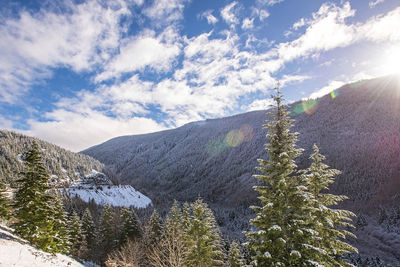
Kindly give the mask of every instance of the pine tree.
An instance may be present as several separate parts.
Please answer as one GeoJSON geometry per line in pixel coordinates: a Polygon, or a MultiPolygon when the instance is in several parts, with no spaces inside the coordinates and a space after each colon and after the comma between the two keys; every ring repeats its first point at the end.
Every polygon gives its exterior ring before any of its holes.
{"type": "Polygon", "coordinates": [[[334,177],[340,174],[340,171],[333,169],[329,169],[329,166],[323,163],[325,157],[319,153],[319,149],[315,144],[313,147],[314,153],[309,157],[312,161],[311,165],[304,173],[305,180],[314,200],[314,230],[318,232],[320,237],[313,245],[317,247],[319,254],[317,259],[320,264],[327,266],[354,266],[342,260],[340,256],[348,253],[357,252],[357,249],[344,241],[346,236],[355,237],[355,235],[345,229],[354,227],[351,223],[351,217],[356,215],[348,210],[329,208],[348,198],[346,196],[329,194],[323,192],[329,190],[329,185],[334,183],[334,177]]]}
{"type": "Polygon", "coordinates": [[[121,223],[122,227],[120,231],[120,235],[119,242],[120,245],[124,244],[128,239],[132,239],[140,237],[141,232],[140,234],[139,220],[135,212],[131,207],[131,209],[127,208],[123,208],[122,210],[121,219],[121,223]]]}
{"type": "Polygon", "coordinates": [[[233,241],[230,246],[228,257],[229,266],[232,267],[239,267],[242,265],[241,260],[241,255],[239,245],[234,241],[233,241]]]}
{"type": "Polygon", "coordinates": [[[115,236],[114,223],[112,207],[108,204],[107,203],[104,207],[102,216],[100,222],[99,228],[99,232],[100,238],[99,243],[105,255],[109,253],[110,251],[116,247],[116,240],[115,236]]]}
{"type": "Polygon", "coordinates": [[[192,215],[187,232],[187,247],[188,251],[186,257],[185,266],[196,267],[221,266],[224,264],[223,259],[224,255],[221,236],[218,228],[216,224],[214,216],[212,212],[204,202],[200,198],[191,205],[192,215]]]}
{"type": "Polygon", "coordinates": [[[75,211],[73,211],[72,215],[69,221],[70,226],[69,231],[69,241],[71,245],[71,254],[77,257],[80,253],[80,249],[82,244],[83,239],[82,235],[81,222],[79,217],[75,211]]]}
{"type": "Polygon", "coordinates": [[[10,202],[7,196],[6,195],[6,187],[2,180],[1,182],[0,180],[0,219],[8,219],[10,214],[9,205],[10,207],[10,202]]]}
{"type": "Polygon", "coordinates": [[[92,258],[93,252],[96,247],[96,230],[95,226],[90,210],[87,208],[84,213],[82,217],[82,250],[81,254],[83,255],[83,258],[88,259],[88,260],[92,258]]]}
{"type": "Polygon", "coordinates": [[[313,233],[308,231],[312,207],[309,203],[310,195],[298,175],[295,160],[303,151],[296,148],[297,134],[290,131],[293,120],[289,116],[286,106],[282,104],[283,98],[278,85],[276,89],[276,94],[272,96],[275,104],[270,113],[271,119],[266,121],[264,127],[267,131],[267,142],[265,150],[270,158],[258,160],[260,166],[256,168],[262,173],[258,175],[254,175],[261,183],[253,188],[260,194],[259,198],[261,206],[250,207],[256,212],[256,217],[249,222],[256,228],[246,233],[249,240],[249,247],[253,253],[253,266],[295,266],[312,265],[309,261],[309,256],[314,253],[313,247],[303,245],[313,241],[313,233]]]}
{"type": "Polygon", "coordinates": [[[45,251],[52,252],[66,252],[67,250],[64,240],[63,231],[60,227],[61,221],[65,219],[61,213],[62,208],[56,198],[50,194],[48,185],[49,177],[45,167],[40,153],[38,144],[34,142],[31,149],[26,155],[25,162],[25,170],[22,174],[22,178],[17,181],[19,186],[15,194],[14,205],[15,210],[14,215],[17,220],[13,225],[16,234],[29,241],[33,245],[45,251]]]}

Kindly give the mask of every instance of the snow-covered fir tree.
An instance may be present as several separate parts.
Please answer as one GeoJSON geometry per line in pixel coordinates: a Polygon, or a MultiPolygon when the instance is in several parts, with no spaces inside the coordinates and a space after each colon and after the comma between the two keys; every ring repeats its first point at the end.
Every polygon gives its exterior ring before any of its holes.
{"type": "Polygon", "coordinates": [[[224,254],[221,235],[213,214],[206,204],[200,198],[195,202],[190,205],[192,213],[187,231],[187,239],[186,243],[187,255],[185,261],[186,266],[200,267],[217,266],[224,266],[224,254]]]}
{"type": "Polygon", "coordinates": [[[236,241],[232,241],[232,242],[230,245],[228,256],[228,263],[230,267],[239,267],[243,265],[241,257],[240,247],[236,241]]]}
{"type": "Polygon", "coordinates": [[[82,217],[82,244],[81,248],[83,257],[85,259],[91,259],[95,248],[96,248],[96,228],[90,211],[87,207],[82,217]]]}
{"type": "Polygon", "coordinates": [[[141,233],[140,230],[139,221],[138,217],[133,209],[134,208],[124,208],[122,209],[121,220],[121,225],[119,243],[121,245],[125,243],[128,239],[132,239],[140,237],[141,233]]]}
{"type": "Polygon", "coordinates": [[[312,207],[309,200],[311,197],[299,176],[295,160],[303,151],[296,148],[297,134],[290,131],[293,120],[289,118],[287,107],[283,103],[283,97],[278,86],[275,93],[272,97],[275,103],[269,114],[270,118],[263,127],[267,130],[267,138],[268,142],[265,149],[268,155],[268,159],[258,159],[260,166],[256,168],[262,173],[254,176],[261,182],[253,188],[259,193],[260,206],[251,206],[257,216],[249,222],[256,228],[246,233],[249,240],[248,244],[253,254],[252,266],[302,266],[312,265],[312,255],[316,253],[312,246],[306,245],[313,243],[313,233],[308,231],[312,207]]]}
{"type": "Polygon", "coordinates": [[[6,195],[6,186],[4,182],[0,180],[0,219],[8,219],[10,214],[10,209],[9,211],[10,203],[10,202],[7,196],[6,195]]]}
{"type": "Polygon", "coordinates": [[[163,229],[163,225],[162,220],[157,211],[155,208],[150,218],[150,220],[146,228],[146,238],[145,242],[149,248],[154,246],[160,242],[162,234],[163,229]]]}
{"type": "Polygon", "coordinates": [[[71,254],[77,256],[80,254],[80,250],[82,243],[82,236],[81,221],[79,217],[75,211],[74,210],[69,220],[69,239],[71,246],[71,254]]]}
{"type": "Polygon", "coordinates": [[[150,250],[149,255],[150,263],[154,266],[183,267],[184,266],[186,251],[185,243],[186,239],[186,230],[183,223],[182,216],[182,212],[177,201],[175,201],[172,207],[166,217],[163,230],[162,237],[158,245],[154,246],[152,250],[150,250]]]}
{"type": "Polygon", "coordinates": [[[117,240],[115,234],[115,227],[112,207],[108,204],[107,203],[104,207],[99,226],[99,244],[102,249],[102,251],[105,255],[107,254],[116,247],[116,242],[117,240]]]}
{"type": "Polygon", "coordinates": [[[14,215],[16,221],[13,225],[16,233],[23,238],[29,241],[33,245],[45,251],[52,252],[66,252],[67,248],[62,232],[63,230],[58,227],[63,219],[60,212],[62,209],[54,196],[49,193],[50,188],[48,184],[49,178],[40,153],[38,144],[34,141],[32,149],[27,152],[24,163],[25,165],[25,170],[22,174],[22,176],[18,181],[18,188],[15,194],[14,203],[15,210],[14,215]]]}
{"type": "Polygon", "coordinates": [[[51,206],[53,210],[53,225],[54,237],[56,245],[57,250],[56,248],[55,252],[65,253],[65,254],[69,252],[71,246],[68,227],[67,223],[68,221],[67,216],[64,210],[59,196],[55,195],[54,200],[51,206]]]}
{"type": "Polygon", "coordinates": [[[335,195],[327,193],[330,184],[334,183],[334,177],[341,173],[335,169],[330,169],[328,165],[324,164],[325,156],[321,155],[318,148],[315,144],[313,147],[314,152],[310,157],[312,162],[309,168],[304,172],[304,176],[307,186],[313,197],[314,205],[314,216],[312,216],[314,223],[314,230],[318,232],[320,238],[313,245],[318,248],[319,255],[318,260],[319,263],[326,266],[353,266],[342,259],[341,255],[356,252],[358,250],[346,242],[345,239],[348,236],[356,238],[354,234],[346,230],[355,227],[351,224],[352,218],[355,214],[347,210],[331,208],[348,197],[341,195],[335,195]]]}

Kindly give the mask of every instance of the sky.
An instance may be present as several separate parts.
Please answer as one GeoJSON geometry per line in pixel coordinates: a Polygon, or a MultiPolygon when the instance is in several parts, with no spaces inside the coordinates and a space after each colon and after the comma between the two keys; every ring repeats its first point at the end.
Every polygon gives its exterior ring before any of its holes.
{"type": "Polygon", "coordinates": [[[279,81],[286,100],[290,102],[324,95],[346,83],[400,72],[400,0],[311,1],[307,0],[122,0],[8,1],[0,0],[0,129],[6,129],[37,137],[73,151],[79,151],[117,136],[148,133],[178,127],[190,122],[269,108],[271,91],[279,81]]]}

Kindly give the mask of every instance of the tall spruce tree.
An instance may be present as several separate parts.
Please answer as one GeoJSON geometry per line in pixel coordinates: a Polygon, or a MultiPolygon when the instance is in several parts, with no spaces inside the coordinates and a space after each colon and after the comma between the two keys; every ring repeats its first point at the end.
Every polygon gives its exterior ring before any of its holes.
{"type": "Polygon", "coordinates": [[[329,266],[354,266],[344,261],[341,256],[348,253],[357,252],[357,249],[344,241],[347,236],[356,238],[354,234],[346,230],[346,229],[355,227],[351,224],[352,218],[355,214],[347,210],[330,208],[348,197],[341,195],[335,195],[327,193],[330,184],[334,183],[334,177],[341,173],[335,169],[330,169],[328,165],[324,164],[325,157],[319,153],[319,148],[314,144],[313,148],[314,152],[310,157],[312,161],[310,166],[304,173],[304,179],[306,180],[308,188],[313,197],[314,203],[314,230],[318,232],[320,237],[313,245],[319,250],[317,261],[322,265],[329,266]]]}
{"type": "Polygon", "coordinates": [[[157,245],[161,239],[162,235],[163,227],[163,222],[156,209],[155,208],[150,218],[149,224],[147,225],[146,234],[146,243],[148,247],[151,247],[157,245]]]}
{"type": "Polygon", "coordinates": [[[55,247],[53,251],[66,254],[70,251],[71,244],[70,241],[69,230],[67,224],[68,220],[59,196],[55,195],[53,197],[53,203],[51,204],[52,212],[53,229],[52,229],[54,233],[55,247]]]}
{"type": "Polygon", "coordinates": [[[208,207],[206,203],[204,203],[200,197],[197,201],[191,204],[192,215],[189,224],[187,231],[187,253],[185,261],[185,266],[195,267],[224,266],[224,252],[222,244],[222,239],[212,211],[208,207]]]}
{"type": "Polygon", "coordinates": [[[79,256],[80,254],[80,250],[82,243],[82,238],[83,240],[82,233],[82,229],[81,221],[79,217],[75,211],[74,210],[69,220],[69,226],[70,224],[69,231],[69,241],[71,245],[71,254],[75,256],[79,256]]]}
{"type": "Polygon", "coordinates": [[[87,207],[82,217],[82,250],[82,254],[84,259],[92,259],[93,252],[96,247],[96,228],[90,211],[87,207]]]}
{"type": "Polygon", "coordinates": [[[120,235],[119,242],[120,245],[124,244],[128,239],[132,239],[140,237],[141,233],[140,234],[139,220],[133,208],[123,208],[122,210],[121,219],[121,223],[122,227],[120,231],[120,235]]]}
{"type": "Polygon", "coordinates": [[[7,196],[6,195],[6,186],[4,182],[0,180],[0,219],[8,219],[10,214],[10,202],[7,196]]]}
{"type": "Polygon", "coordinates": [[[228,266],[231,267],[239,267],[243,265],[241,257],[240,247],[236,241],[233,241],[230,245],[228,256],[228,266]]]}
{"type": "Polygon", "coordinates": [[[45,251],[52,252],[66,252],[67,248],[65,246],[62,230],[58,227],[63,219],[59,208],[59,203],[55,197],[48,192],[50,188],[48,184],[49,178],[40,153],[38,144],[34,142],[31,149],[27,152],[24,163],[25,165],[25,170],[22,174],[22,178],[17,181],[19,186],[15,194],[14,203],[14,216],[17,220],[13,225],[16,233],[23,238],[29,241],[33,245],[45,251]]]}
{"type": "Polygon", "coordinates": [[[99,232],[100,238],[99,242],[100,246],[102,249],[104,254],[107,255],[110,251],[116,247],[116,242],[117,240],[115,234],[114,223],[113,212],[112,207],[108,204],[107,203],[104,207],[102,215],[99,226],[99,232]]]}
{"type": "Polygon", "coordinates": [[[267,130],[267,143],[265,149],[268,155],[268,159],[258,159],[260,166],[256,168],[262,173],[254,176],[261,182],[253,188],[259,193],[260,206],[250,207],[256,212],[256,217],[249,222],[256,228],[247,233],[249,247],[253,253],[253,259],[252,264],[256,266],[303,266],[312,265],[312,256],[315,252],[312,246],[307,245],[314,239],[313,232],[308,231],[312,209],[310,202],[311,197],[300,178],[295,160],[303,151],[296,148],[297,134],[290,131],[293,120],[289,118],[289,114],[286,107],[283,103],[283,98],[278,85],[275,93],[272,97],[275,104],[269,114],[270,118],[263,127],[267,130]]]}

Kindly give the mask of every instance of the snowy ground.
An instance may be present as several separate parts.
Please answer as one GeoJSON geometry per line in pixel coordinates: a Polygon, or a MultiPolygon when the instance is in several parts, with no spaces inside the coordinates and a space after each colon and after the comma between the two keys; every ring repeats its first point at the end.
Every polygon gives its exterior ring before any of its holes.
{"type": "Polygon", "coordinates": [[[88,202],[92,199],[98,204],[102,205],[109,204],[116,207],[126,207],[133,206],[136,208],[145,208],[152,203],[148,197],[137,191],[133,187],[129,185],[124,185],[112,186],[106,185],[108,186],[103,186],[83,187],[75,186],[67,189],[67,194],[71,197],[77,196],[86,202],[88,202]]]}
{"type": "Polygon", "coordinates": [[[83,267],[84,265],[72,259],[67,256],[59,254],[54,255],[42,251],[32,247],[27,242],[12,234],[12,230],[9,229],[3,226],[0,226],[0,267],[9,267],[13,266],[20,267],[61,267],[65,266],[72,267],[83,267]]]}

